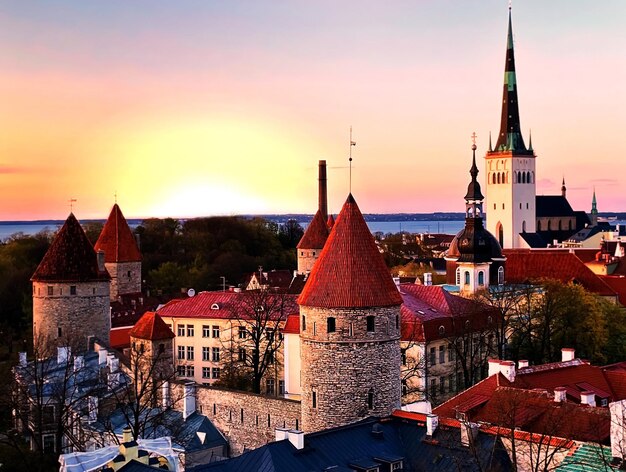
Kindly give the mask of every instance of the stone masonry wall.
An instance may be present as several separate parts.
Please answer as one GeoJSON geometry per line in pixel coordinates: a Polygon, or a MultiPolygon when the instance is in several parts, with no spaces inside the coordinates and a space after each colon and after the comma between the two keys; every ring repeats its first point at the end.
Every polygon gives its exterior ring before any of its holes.
{"type": "Polygon", "coordinates": [[[141,262],[121,262],[117,263],[105,263],[105,267],[111,276],[111,282],[110,297],[112,301],[116,301],[119,295],[139,293],[141,292],[141,262]]]}
{"type": "Polygon", "coordinates": [[[297,268],[298,274],[305,274],[310,273],[321,252],[322,252],[322,248],[317,249],[297,249],[298,270],[297,268]]]}
{"type": "Polygon", "coordinates": [[[34,344],[37,350],[45,349],[47,354],[55,354],[58,346],[70,344],[74,349],[88,350],[88,336],[95,336],[105,344],[109,344],[109,333],[111,328],[110,315],[109,281],[95,281],[94,282],[68,283],[33,282],[33,328],[34,344]],[[72,287],[76,287],[76,293],[72,295],[72,287]]]}
{"type": "MultiPolygon", "coordinates": [[[[301,423],[300,402],[279,397],[272,397],[244,392],[233,391],[206,386],[196,385],[196,410],[209,418],[228,440],[231,455],[240,455],[245,448],[256,448],[275,440],[275,428],[301,429],[301,423]]],[[[182,399],[175,407],[182,409],[182,399]]],[[[182,384],[177,384],[175,388],[182,389],[182,384]]],[[[182,398],[181,394],[176,398],[182,398]]]]}
{"type": "Polygon", "coordinates": [[[400,344],[399,306],[392,307],[357,309],[323,309],[301,306],[301,316],[306,317],[306,329],[302,329],[304,324],[301,320],[302,396],[302,428],[306,433],[353,422],[371,415],[386,416],[400,406],[401,391],[400,372],[401,359],[400,344]],[[336,331],[327,333],[327,317],[335,317],[336,331]],[[367,316],[374,316],[375,328],[371,333],[367,331],[367,316]],[[370,390],[373,395],[373,405],[370,409],[368,397],[370,390]],[[315,406],[312,400],[315,392],[315,406]]]}

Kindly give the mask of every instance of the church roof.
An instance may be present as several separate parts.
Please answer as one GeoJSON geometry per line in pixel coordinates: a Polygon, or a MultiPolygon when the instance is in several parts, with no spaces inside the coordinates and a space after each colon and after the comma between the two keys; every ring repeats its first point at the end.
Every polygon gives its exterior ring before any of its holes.
{"type": "Polygon", "coordinates": [[[71,212],[64,224],[57,234],[51,245],[33,275],[31,280],[35,281],[68,282],[82,282],[98,280],[106,280],[111,279],[106,270],[101,271],[98,266],[97,255],[80,224],[71,212]]]}
{"type": "Polygon", "coordinates": [[[149,340],[153,340],[170,339],[175,337],[173,332],[156,312],[146,312],[138,321],[130,331],[129,335],[132,337],[149,340]]]}
{"type": "Polygon", "coordinates": [[[543,217],[575,217],[576,215],[566,198],[561,195],[536,195],[536,215],[538,218],[543,217]]]}
{"type": "Polygon", "coordinates": [[[135,238],[128,224],[119,207],[116,202],[113,207],[98,239],[94,247],[96,251],[101,250],[105,252],[105,262],[136,262],[141,261],[141,254],[137,246],[135,238]]]}
{"type": "Polygon", "coordinates": [[[328,237],[329,231],[324,217],[320,210],[318,210],[311,221],[297,246],[298,249],[319,249],[323,248],[328,237]]]}
{"type": "Polygon", "coordinates": [[[330,308],[348,308],[393,306],[402,304],[402,299],[369,229],[351,193],[336,220],[327,242],[314,267],[298,300],[299,305],[330,308]]]}

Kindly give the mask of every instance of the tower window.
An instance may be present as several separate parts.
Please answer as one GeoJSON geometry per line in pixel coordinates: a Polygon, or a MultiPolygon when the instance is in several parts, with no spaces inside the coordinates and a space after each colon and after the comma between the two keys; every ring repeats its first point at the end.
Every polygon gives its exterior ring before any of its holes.
{"type": "Polygon", "coordinates": [[[302,315],[302,331],[306,331],[306,319],[305,315],[302,315]]]}
{"type": "Polygon", "coordinates": [[[131,270],[127,271],[127,277],[130,278],[131,278],[131,271],[129,271],[131,270]]]}
{"type": "Polygon", "coordinates": [[[503,211],[505,209],[505,205],[503,202],[502,207],[503,211]]]}
{"type": "Polygon", "coordinates": [[[58,327],[57,330],[58,337],[61,338],[62,336],[62,328],[60,327],[58,327]]]}
{"type": "Polygon", "coordinates": [[[461,283],[461,271],[460,267],[456,269],[456,279],[455,281],[457,286],[459,286],[461,283]]]}
{"type": "Polygon", "coordinates": [[[349,336],[353,336],[354,332],[354,326],[353,322],[350,322],[349,327],[349,336]]]}
{"type": "Polygon", "coordinates": [[[334,317],[328,317],[327,320],[327,333],[331,333],[336,331],[336,321],[334,317]]]}
{"type": "Polygon", "coordinates": [[[470,275],[469,271],[465,271],[464,274],[464,285],[470,285],[470,275]]]}
{"type": "Polygon", "coordinates": [[[503,285],[504,283],[504,267],[500,266],[498,269],[498,283],[499,285],[503,285]]]}
{"type": "Polygon", "coordinates": [[[314,320],[313,325],[313,335],[316,335],[316,323],[314,320]]]}
{"type": "Polygon", "coordinates": [[[77,293],[77,289],[75,285],[71,285],[73,286],[70,286],[70,295],[76,295],[77,293]]]}
{"type": "Polygon", "coordinates": [[[485,282],[484,279],[484,273],[483,271],[479,271],[478,276],[478,282],[479,286],[484,286],[485,282]]]}
{"type": "Polygon", "coordinates": [[[399,329],[400,327],[399,319],[399,315],[396,315],[395,320],[396,329],[399,329]]]}
{"type": "Polygon", "coordinates": [[[367,331],[370,332],[374,332],[375,330],[375,317],[373,316],[367,316],[366,321],[367,331]]]}
{"type": "Polygon", "coordinates": [[[317,408],[317,396],[316,391],[312,391],[312,408],[317,408]]]}
{"type": "Polygon", "coordinates": [[[48,286],[47,288],[47,292],[48,296],[52,296],[53,294],[53,288],[52,286],[48,286]]]}
{"type": "Polygon", "coordinates": [[[494,203],[493,208],[494,206],[494,210],[496,210],[496,203],[494,203]]]}
{"type": "Polygon", "coordinates": [[[374,408],[374,393],[372,389],[371,388],[368,392],[367,400],[368,408],[370,410],[374,408]]]}

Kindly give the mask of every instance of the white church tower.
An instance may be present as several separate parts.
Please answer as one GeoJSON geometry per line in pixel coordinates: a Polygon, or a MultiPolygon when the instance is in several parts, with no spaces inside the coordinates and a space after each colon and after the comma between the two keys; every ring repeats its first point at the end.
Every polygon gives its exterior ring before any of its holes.
{"type": "Polygon", "coordinates": [[[536,229],[536,206],[535,157],[531,140],[527,149],[522,136],[519,113],[511,17],[511,12],[509,7],[509,18],[500,132],[494,149],[490,137],[489,150],[486,155],[486,201],[487,229],[496,237],[502,248],[512,248],[525,247],[521,233],[534,233],[536,229]]]}

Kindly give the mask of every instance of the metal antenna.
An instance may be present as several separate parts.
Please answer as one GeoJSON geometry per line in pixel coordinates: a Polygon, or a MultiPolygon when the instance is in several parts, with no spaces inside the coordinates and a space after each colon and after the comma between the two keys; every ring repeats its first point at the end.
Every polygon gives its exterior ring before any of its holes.
{"type": "Polygon", "coordinates": [[[349,193],[351,193],[352,169],[352,146],[356,146],[356,142],[352,140],[352,126],[350,126],[350,134],[349,155],[349,193]]]}
{"type": "Polygon", "coordinates": [[[68,202],[70,206],[70,212],[73,213],[73,204],[78,201],[77,200],[73,198],[70,198],[68,201],[68,202]]]}

